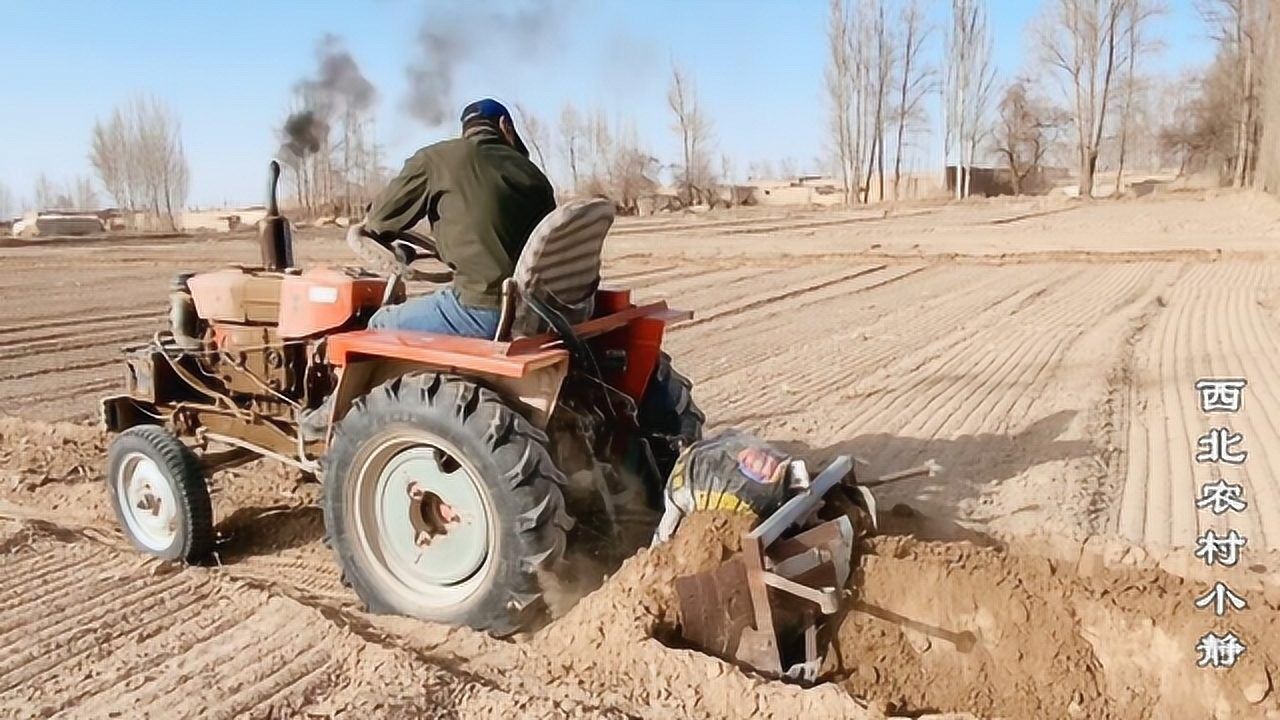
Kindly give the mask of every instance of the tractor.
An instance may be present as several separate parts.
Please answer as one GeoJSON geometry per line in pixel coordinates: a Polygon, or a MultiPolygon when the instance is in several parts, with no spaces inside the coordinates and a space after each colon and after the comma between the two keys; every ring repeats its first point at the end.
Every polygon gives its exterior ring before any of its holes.
{"type": "Polygon", "coordinates": [[[442,273],[421,273],[419,261],[440,260],[430,237],[410,231],[380,250],[382,260],[359,267],[298,267],[294,264],[292,231],[275,198],[280,165],[270,164],[268,211],[260,229],[261,263],[175,276],[170,286],[169,328],[125,351],[125,391],[102,399],[102,422],[112,434],[106,476],[109,496],[125,535],[141,551],[166,560],[200,563],[218,550],[208,481],[217,471],[265,457],[295,468],[320,484],[326,537],[346,582],[370,610],[472,627],[503,636],[531,626],[547,614],[545,592],[574,568],[564,559],[567,548],[594,555],[623,555],[648,542],[661,507],[663,484],[682,448],[701,438],[704,417],[692,400],[690,382],[673,368],[661,345],[666,327],[692,314],[668,308],[664,301],[638,303],[628,290],[600,288],[601,249],[615,212],[607,199],[578,200],[561,205],[536,226],[504,287],[500,328],[492,339],[368,330],[369,317],[385,304],[404,301],[408,279],[442,279],[442,273]],[[305,416],[327,413],[317,438],[302,431],[305,416]]]}

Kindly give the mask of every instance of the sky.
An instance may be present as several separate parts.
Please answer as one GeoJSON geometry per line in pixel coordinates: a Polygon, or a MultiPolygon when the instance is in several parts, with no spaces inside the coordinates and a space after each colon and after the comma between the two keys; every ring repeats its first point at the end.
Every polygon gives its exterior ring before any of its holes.
{"type": "MultiPolygon", "coordinates": [[[[39,173],[65,186],[93,173],[87,157],[92,124],[132,97],[147,93],[167,103],[179,116],[192,178],[188,205],[205,207],[249,204],[262,201],[266,165],[277,149],[293,86],[316,72],[316,44],[327,34],[337,34],[376,90],[377,136],[392,170],[421,145],[456,135],[456,112],[470,100],[489,95],[553,122],[566,101],[583,108],[603,108],[611,118],[633,118],[642,144],[667,162],[678,156],[679,147],[665,99],[670,63],[675,60],[693,76],[700,102],[711,115],[717,150],[733,158],[735,173],[744,177],[749,162],[792,158],[801,169],[810,169],[825,152],[827,107],[823,91],[828,0],[471,0],[470,5],[452,0],[339,2],[324,0],[221,0],[214,2],[0,0],[3,57],[0,73],[0,180],[17,199],[30,199],[39,173]],[[539,43],[516,27],[509,33],[466,32],[455,38],[467,46],[446,103],[452,109],[445,125],[427,128],[402,110],[407,88],[405,68],[418,54],[417,36],[424,23],[440,29],[487,14],[517,17],[520,8],[552,7],[539,43]]],[[[1192,0],[1166,0],[1167,12],[1152,30],[1165,47],[1148,66],[1153,73],[1171,75],[1208,61],[1213,53],[1192,0]]],[[[988,0],[999,82],[1021,74],[1037,75],[1026,28],[1041,11],[1042,0],[988,0]]],[[[939,56],[946,0],[923,0],[934,28],[930,58],[939,56]]],[[[941,151],[925,144],[916,152],[922,164],[941,151]]],[[[903,0],[887,0],[891,11],[903,0]]]]}

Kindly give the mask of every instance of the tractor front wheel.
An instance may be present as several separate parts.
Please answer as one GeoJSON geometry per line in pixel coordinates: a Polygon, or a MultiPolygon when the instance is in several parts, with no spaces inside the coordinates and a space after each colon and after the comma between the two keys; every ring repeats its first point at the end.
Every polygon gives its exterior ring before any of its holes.
{"type": "Polygon", "coordinates": [[[334,429],[334,438],[324,462],[324,511],[327,531],[346,580],[371,611],[409,616],[506,634],[527,626],[544,608],[540,575],[562,557],[569,521],[561,492],[564,479],[547,454],[547,437],[489,390],[458,378],[423,372],[390,380],[358,400],[334,429]]]}
{"type": "Polygon", "coordinates": [[[123,531],[138,549],[165,560],[197,561],[205,557],[213,548],[213,527],[211,503],[205,479],[198,461],[192,452],[170,432],[158,425],[141,425],[130,428],[113,439],[109,447],[107,479],[109,497],[123,531]]]}

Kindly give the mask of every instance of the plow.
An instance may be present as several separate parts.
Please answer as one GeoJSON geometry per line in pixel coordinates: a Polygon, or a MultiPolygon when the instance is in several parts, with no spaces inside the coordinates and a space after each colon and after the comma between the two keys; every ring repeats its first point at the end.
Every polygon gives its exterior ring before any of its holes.
{"type": "MultiPolygon", "coordinates": [[[[275,201],[280,166],[272,162],[268,211],[260,232],[261,264],[177,275],[170,285],[170,328],[125,351],[125,391],[102,399],[102,420],[113,436],[106,475],[112,505],[127,537],[142,551],[166,560],[200,562],[218,550],[208,481],[216,472],[264,458],[283,463],[321,484],[326,538],[346,583],[372,612],[399,614],[506,635],[534,627],[547,615],[546,593],[560,576],[574,571],[566,549],[585,544],[619,562],[649,543],[669,502],[670,477],[704,448],[703,415],[693,400],[691,385],[661,348],[666,328],[692,314],[632,297],[631,290],[600,287],[601,248],[613,220],[613,205],[601,200],[574,201],[556,209],[536,227],[503,288],[500,328],[491,339],[368,329],[368,320],[379,308],[405,300],[408,279],[448,280],[449,270],[420,271],[417,261],[441,261],[429,237],[408,233],[390,244],[374,244],[353,228],[348,240],[367,262],[361,267],[297,267],[289,223],[275,201]],[[566,281],[561,264],[590,269],[566,281]]],[[[721,566],[676,580],[682,642],[768,676],[812,683],[817,679],[833,625],[847,605],[858,539],[874,531],[875,498],[854,480],[854,458],[839,455],[811,480],[800,462],[768,478],[734,477],[737,488],[767,486],[775,501],[757,508],[758,524],[741,537],[742,551],[721,566]]],[[[721,484],[717,500],[703,507],[744,506],[721,484]]],[[[880,479],[883,483],[938,471],[930,464],[880,479]]]]}

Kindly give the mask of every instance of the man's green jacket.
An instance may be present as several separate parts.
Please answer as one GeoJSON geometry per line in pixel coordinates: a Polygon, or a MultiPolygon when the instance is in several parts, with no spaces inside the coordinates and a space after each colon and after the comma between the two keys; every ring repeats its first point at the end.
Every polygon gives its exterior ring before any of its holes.
{"type": "Polygon", "coordinates": [[[402,170],[376,198],[365,221],[365,230],[376,235],[410,229],[425,218],[429,221],[443,261],[455,271],[454,286],[461,304],[494,309],[500,306],[502,281],[512,275],[514,266],[530,234],[539,221],[556,207],[551,183],[533,162],[505,143],[493,129],[473,127],[465,137],[436,143],[422,149],[407,160],[402,170]]]}

